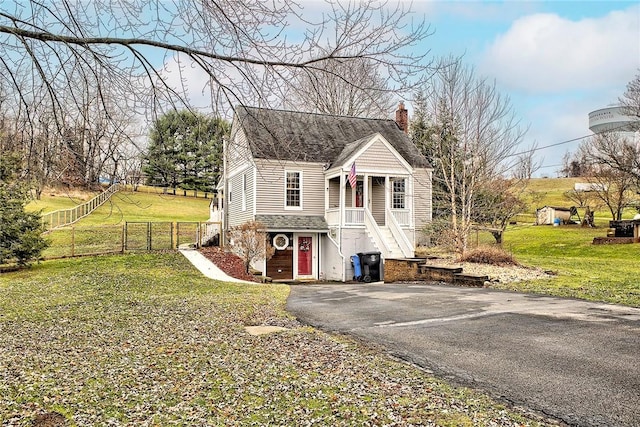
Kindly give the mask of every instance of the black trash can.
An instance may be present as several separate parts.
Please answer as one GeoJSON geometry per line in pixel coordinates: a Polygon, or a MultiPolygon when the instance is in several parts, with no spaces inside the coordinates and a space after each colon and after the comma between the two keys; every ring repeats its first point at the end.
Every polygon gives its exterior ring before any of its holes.
{"type": "Polygon", "coordinates": [[[357,254],[359,256],[362,269],[363,280],[367,283],[373,281],[379,281],[383,279],[383,275],[381,257],[381,252],[362,252],[357,254]]]}

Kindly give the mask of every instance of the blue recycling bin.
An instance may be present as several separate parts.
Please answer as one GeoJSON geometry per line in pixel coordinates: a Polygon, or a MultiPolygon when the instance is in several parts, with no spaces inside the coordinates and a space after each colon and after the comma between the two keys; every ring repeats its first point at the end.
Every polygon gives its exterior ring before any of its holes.
{"type": "Polygon", "coordinates": [[[354,270],[354,274],[353,279],[356,280],[360,281],[362,278],[362,271],[360,261],[360,256],[358,255],[353,255],[350,257],[354,270]]]}

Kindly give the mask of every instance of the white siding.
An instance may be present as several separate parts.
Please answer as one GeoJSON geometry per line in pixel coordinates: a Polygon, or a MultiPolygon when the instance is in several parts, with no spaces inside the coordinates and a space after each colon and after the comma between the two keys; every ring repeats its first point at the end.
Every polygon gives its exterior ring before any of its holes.
{"type": "MultiPolygon", "coordinates": [[[[321,262],[319,276],[320,280],[339,281],[343,281],[343,259],[337,246],[325,235],[320,235],[321,257],[321,262]]],[[[350,276],[346,278],[350,280],[350,276]]]]}
{"type": "Polygon", "coordinates": [[[229,176],[233,175],[237,170],[246,166],[247,164],[252,163],[252,156],[244,133],[242,129],[240,129],[231,136],[232,140],[227,146],[227,172],[229,176]]]}
{"type": "Polygon", "coordinates": [[[340,201],[340,184],[339,180],[329,180],[329,209],[335,208],[339,207],[340,201]]]}
{"type": "Polygon", "coordinates": [[[384,171],[387,173],[405,173],[407,172],[406,168],[390,150],[385,144],[380,141],[376,141],[363,153],[356,159],[356,171],[359,175],[361,171],[384,171]]]}
{"type": "Polygon", "coordinates": [[[324,215],[324,203],[325,179],[321,164],[285,161],[257,159],[256,164],[258,168],[256,186],[256,214],[271,214],[280,215],[284,214],[307,215],[324,215]],[[285,171],[302,171],[302,210],[291,210],[285,209],[285,171]]]}
{"type": "Polygon", "coordinates": [[[385,188],[383,180],[373,179],[371,187],[371,203],[370,207],[372,215],[379,226],[385,226],[385,188]]]}
{"type": "Polygon", "coordinates": [[[416,231],[415,242],[417,244],[425,243],[426,237],[422,231],[425,226],[432,221],[432,195],[431,178],[432,170],[421,168],[414,171],[413,179],[414,189],[414,198],[413,203],[414,209],[415,231],[416,231]]]}
{"type": "Polygon", "coordinates": [[[228,179],[228,191],[231,190],[232,199],[229,203],[227,198],[228,223],[229,227],[237,226],[253,219],[254,193],[254,169],[250,167],[235,174],[228,179]],[[242,210],[243,204],[242,200],[244,192],[246,199],[246,209],[242,210]],[[243,176],[245,176],[246,184],[246,191],[243,192],[243,176]]]}

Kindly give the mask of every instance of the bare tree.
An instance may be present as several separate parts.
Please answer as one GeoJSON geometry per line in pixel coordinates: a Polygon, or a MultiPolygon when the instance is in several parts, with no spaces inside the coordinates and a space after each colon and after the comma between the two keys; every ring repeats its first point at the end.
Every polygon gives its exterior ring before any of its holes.
{"type": "Polygon", "coordinates": [[[330,59],[317,63],[321,70],[311,69],[301,69],[294,73],[295,84],[290,86],[290,92],[284,103],[285,107],[303,111],[337,115],[377,118],[387,118],[392,110],[395,101],[387,81],[378,70],[378,64],[366,58],[356,58],[349,60],[340,60],[330,59]]]}
{"type": "Polygon", "coordinates": [[[252,104],[258,106],[280,105],[297,81],[295,76],[334,77],[339,73],[326,64],[367,63],[385,83],[352,80],[350,75],[340,81],[366,94],[383,108],[386,94],[406,89],[430,68],[426,50],[417,51],[413,46],[431,33],[425,21],[415,22],[407,4],[373,0],[337,2],[326,0],[318,14],[317,5],[287,0],[277,2],[221,0],[180,0],[166,1],[112,0],[44,2],[29,0],[21,3],[0,2],[0,80],[2,84],[2,108],[18,112],[9,120],[18,120],[29,137],[36,142],[38,117],[43,110],[49,114],[54,127],[47,127],[47,140],[62,144],[55,158],[71,157],[72,161],[60,166],[53,175],[60,175],[62,170],[82,174],[84,183],[92,183],[106,171],[114,177],[128,150],[115,149],[122,145],[137,145],[123,119],[149,112],[151,121],[168,107],[176,109],[190,108],[189,92],[208,92],[215,115],[226,117],[235,104],[252,104]]]}
{"type": "Polygon", "coordinates": [[[31,85],[44,88],[51,104],[59,109],[79,98],[79,81],[99,90],[107,80],[130,94],[125,100],[132,105],[143,101],[154,109],[162,102],[185,103],[180,96],[188,90],[188,67],[195,67],[207,74],[214,100],[222,102],[226,112],[235,103],[265,104],[286,94],[293,70],[323,71],[327,60],[363,59],[375,65],[397,89],[402,88],[409,77],[420,75],[428,65],[424,63],[426,52],[417,53],[411,47],[431,33],[425,22],[414,23],[409,18],[410,10],[400,3],[395,6],[374,0],[341,2],[326,2],[327,11],[313,17],[308,17],[303,6],[291,0],[277,2],[221,0],[154,2],[114,0],[41,2],[30,0],[23,6],[8,4],[0,9],[0,74],[13,84],[19,102],[28,104],[28,92],[17,84],[19,74],[26,71],[32,78],[31,85]],[[161,67],[172,58],[179,62],[176,77],[179,88],[173,86],[161,67]],[[294,22],[304,29],[297,31],[288,25],[294,22]],[[58,93],[69,94],[64,100],[58,93]]]}
{"type": "Polygon", "coordinates": [[[624,111],[626,115],[637,118],[639,120],[637,130],[640,128],[640,71],[628,84],[625,92],[619,100],[620,104],[624,107],[624,111]]]}
{"type": "Polygon", "coordinates": [[[632,195],[633,181],[631,176],[617,170],[609,168],[605,166],[597,171],[595,175],[588,179],[595,184],[593,187],[593,192],[596,198],[600,200],[609,210],[613,220],[621,220],[624,210],[628,205],[631,200],[632,195]]]}
{"type": "Polygon", "coordinates": [[[486,226],[494,238],[497,244],[502,244],[502,240],[504,232],[511,219],[526,209],[527,205],[524,200],[524,192],[526,188],[526,181],[520,180],[516,178],[508,179],[498,177],[486,182],[477,190],[474,202],[474,210],[473,221],[486,226]]]}
{"type": "Polygon", "coordinates": [[[596,172],[604,170],[610,170],[618,172],[617,176],[626,181],[629,177],[633,182],[637,189],[640,188],[640,143],[636,143],[633,138],[629,133],[612,131],[599,134],[592,137],[581,145],[580,149],[585,151],[590,163],[592,167],[597,168],[596,172]]]}
{"type": "Polygon", "coordinates": [[[591,185],[591,195],[609,209],[613,220],[620,220],[624,211],[633,195],[633,190],[639,182],[638,156],[640,153],[637,146],[630,142],[623,132],[607,132],[595,135],[582,143],[578,150],[580,154],[587,162],[591,175],[586,179],[591,185]]]}
{"type": "Polygon", "coordinates": [[[232,249],[244,262],[245,271],[248,273],[252,262],[262,259],[270,259],[275,252],[275,248],[272,247],[268,239],[268,235],[265,230],[265,226],[260,221],[250,221],[233,228],[229,231],[228,237],[232,243],[232,249]]]}
{"type": "Polygon", "coordinates": [[[444,198],[454,246],[459,254],[464,254],[468,245],[468,238],[477,206],[477,192],[486,185],[515,167],[519,160],[515,152],[525,133],[511,108],[509,99],[498,92],[494,83],[476,77],[473,70],[452,58],[442,60],[422,99],[429,125],[422,133],[422,139],[416,142],[434,166],[434,195],[438,190],[444,198]]]}

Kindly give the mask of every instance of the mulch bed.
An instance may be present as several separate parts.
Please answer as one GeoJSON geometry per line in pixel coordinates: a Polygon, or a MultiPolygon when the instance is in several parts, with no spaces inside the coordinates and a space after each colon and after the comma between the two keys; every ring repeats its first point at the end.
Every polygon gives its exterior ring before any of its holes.
{"type": "Polygon", "coordinates": [[[239,256],[223,249],[218,247],[202,247],[198,251],[211,261],[219,268],[228,275],[237,279],[257,282],[258,281],[254,275],[246,272],[243,261],[239,256]]]}

